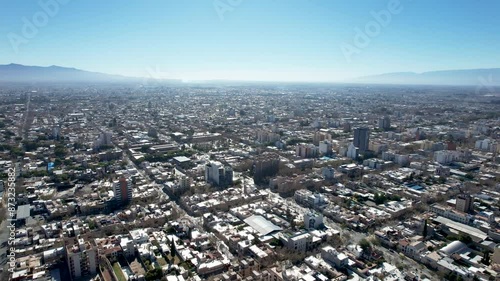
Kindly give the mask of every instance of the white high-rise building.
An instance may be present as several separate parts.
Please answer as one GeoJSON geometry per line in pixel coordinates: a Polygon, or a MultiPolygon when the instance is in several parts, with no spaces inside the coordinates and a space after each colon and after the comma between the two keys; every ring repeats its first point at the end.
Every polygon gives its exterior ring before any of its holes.
{"type": "Polygon", "coordinates": [[[323,215],[319,213],[310,211],[304,214],[304,225],[306,229],[316,229],[320,227],[324,224],[323,221],[323,215]]]}
{"type": "Polygon", "coordinates": [[[479,150],[491,152],[497,152],[498,148],[497,142],[494,140],[489,139],[485,139],[483,140],[477,140],[475,144],[475,148],[479,150]]]}
{"type": "Polygon", "coordinates": [[[319,153],[325,155],[330,155],[332,152],[332,143],[330,141],[324,140],[319,142],[319,153]]]}
{"type": "Polygon", "coordinates": [[[224,187],[232,184],[233,172],[232,168],[229,165],[225,166],[221,163],[217,161],[212,161],[205,165],[205,180],[206,182],[216,186],[220,186],[224,187]]]}
{"type": "Polygon", "coordinates": [[[358,153],[359,149],[352,143],[348,147],[346,156],[349,158],[354,159],[356,159],[358,157],[358,153]]]}
{"type": "Polygon", "coordinates": [[[80,278],[84,276],[94,276],[97,274],[98,260],[97,247],[88,241],[86,241],[82,238],[77,238],[74,244],[66,247],[66,251],[67,261],[68,266],[72,279],[76,279],[80,278]]]}
{"type": "Polygon", "coordinates": [[[463,156],[463,153],[462,153],[458,151],[443,150],[439,151],[434,152],[434,161],[438,162],[440,164],[444,165],[452,163],[452,162],[460,160],[463,156]]]}
{"type": "Polygon", "coordinates": [[[55,126],[54,128],[53,126],[52,135],[54,139],[56,139],[60,136],[60,132],[61,130],[59,126],[55,126]]]}
{"type": "Polygon", "coordinates": [[[191,185],[191,180],[190,178],[186,176],[183,176],[179,178],[179,185],[181,188],[182,189],[189,189],[191,185]]]}

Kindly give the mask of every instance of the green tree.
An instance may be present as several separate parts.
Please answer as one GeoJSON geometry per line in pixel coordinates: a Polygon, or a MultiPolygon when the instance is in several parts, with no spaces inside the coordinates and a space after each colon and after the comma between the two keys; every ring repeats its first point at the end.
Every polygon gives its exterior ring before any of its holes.
{"type": "Polygon", "coordinates": [[[370,251],[371,249],[371,245],[369,241],[366,239],[364,238],[360,240],[359,244],[363,251],[366,252],[370,251]]]}
{"type": "Polygon", "coordinates": [[[469,244],[473,242],[472,238],[468,235],[460,235],[459,237],[459,241],[460,241],[465,244],[469,244]]]}
{"type": "Polygon", "coordinates": [[[472,174],[468,173],[465,175],[465,178],[470,180],[474,179],[474,176],[472,174]]]}
{"type": "Polygon", "coordinates": [[[386,200],[387,202],[387,198],[385,194],[381,193],[376,193],[374,197],[374,201],[377,205],[385,203],[386,200]]]}
{"type": "Polygon", "coordinates": [[[150,270],[146,273],[145,278],[148,281],[152,281],[161,279],[163,275],[162,269],[160,268],[155,268],[151,270],[150,270]]]}
{"type": "Polygon", "coordinates": [[[20,148],[16,147],[12,147],[11,151],[10,151],[12,156],[16,156],[15,157],[24,155],[24,153],[20,148]]]}
{"type": "Polygon", "coordinates": [[[76,142],[73,144],[73,149],[76,150],[78,150],[84,147],[82,143],[76,142]]]}
{"type": "Polygon", "coordinates": [[[273,238],[269,244],[272,246],[278,247],[282,247],[283,246],[283,242],[279,239],[275,238],[273,238]]]}
{"type": "Polygon", "coordinates": [[[95,221],[93,220],[89,220],[88,223],[89,228],[92,230],[92,229],[96,229],[97,227],[97,225],[95,221]]]}
{"type": "Polygon", "coordinates": [[[54,153],[56,156],[61,158],[65,156],[67,152],[66,151],[65,147],[61,145],[57,145],[54,150],[54,153]]]}
{"type": "Polygon", "coordinates": [[[27,151],[33,151],[37,149],[38,147],[37,143],[33,141],[23,141],[24,149],[27,151]]]}

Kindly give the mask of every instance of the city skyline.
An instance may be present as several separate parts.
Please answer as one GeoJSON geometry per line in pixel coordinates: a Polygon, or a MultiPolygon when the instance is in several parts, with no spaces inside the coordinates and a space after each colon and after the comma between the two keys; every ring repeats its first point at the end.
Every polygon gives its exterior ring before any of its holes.
{"type": "Polygon", "coordinates": [[[0,280],[25,281],[73,280],[98,281],[326,281],[444,281],[500,281],[500,64],[499,1],[441,0],[343,0],[105,0],[0,1],[0,100],[0,280]]]}

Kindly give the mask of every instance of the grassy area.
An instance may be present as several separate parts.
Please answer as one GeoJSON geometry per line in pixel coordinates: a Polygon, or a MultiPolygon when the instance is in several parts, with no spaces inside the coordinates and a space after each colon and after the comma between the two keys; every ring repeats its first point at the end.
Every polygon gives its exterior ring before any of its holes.
{"type": "Polygon", "coordinates": [[[180,258],[176,255],[175,254],[174,260],[174,264],[177,265],[181,263],[181,262],[180,258]]]}
{"type": "MultiPolygon", "coordinates": [[[[180,259],[176,254],[173,259],[173,264],[177,265],[181,263],[181,260],[180,259]]],[[[167,257],[170,263],[172,261],[172,257],[169,255],[167,255],[167,257]]]]}
{"type": "Polygon", "coordinates": [[[180,266],[189,271],[193,269],[192,264],[188,262],[182,262],[180,265],[180,266]]]}
{"type": "Polygon", "coordinates": [[[118,281],[127,281],[124,276],[120,266],[118,262],[117,262],[113,264],[113,270],[115,274],[118,279],[118,281]]]}
{"type": "Polygon", "coordinates": [[[167,265],[167,263],[165,259],[163,258],[158,258],[157,261],[158,264],[162,267],[166,265],[167,265]]]}

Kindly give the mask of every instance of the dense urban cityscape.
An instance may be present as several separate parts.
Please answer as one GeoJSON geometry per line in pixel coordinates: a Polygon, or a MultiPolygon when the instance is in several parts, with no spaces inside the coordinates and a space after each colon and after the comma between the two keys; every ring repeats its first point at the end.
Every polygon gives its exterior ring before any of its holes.
{"type": "Polygon", "coordinates": [[[498,95],[472,87],[309,84],[173,84],[168,86],[150,85],[131,87],[124,85],[7,85],[0,89],[0,186],[2,193],[1,262],[4,280],[65,280],[123,281],[133,280],[443,280],[498,280],[500,276],[499,180],[500,176],[500,116],[498,95]]]}
{"type": "Polygon", "coordinates": [[[0,0],[0,281],[500,281],[500,0],[354,0],[0,0]]]}

